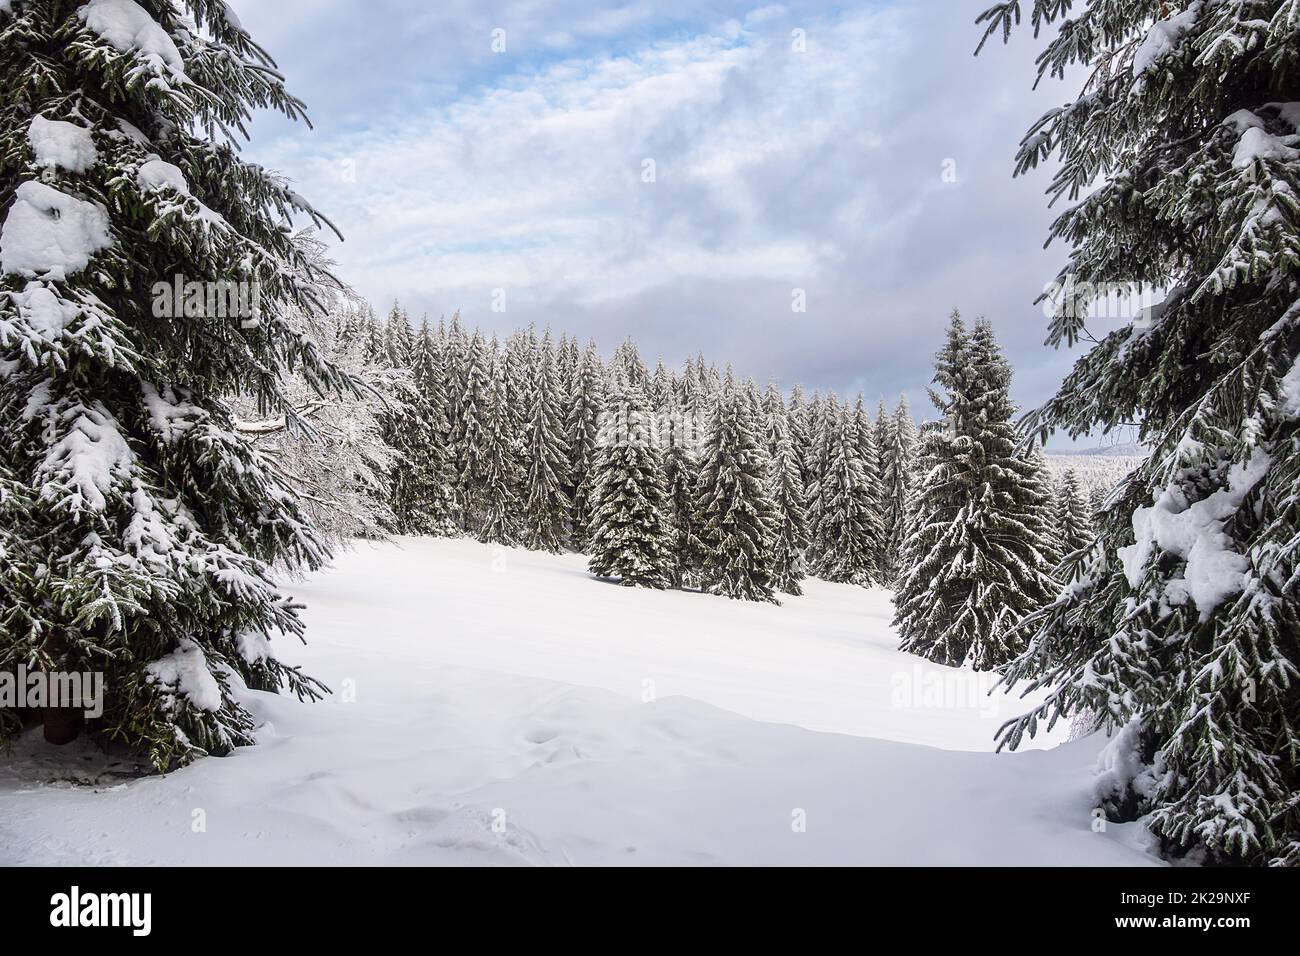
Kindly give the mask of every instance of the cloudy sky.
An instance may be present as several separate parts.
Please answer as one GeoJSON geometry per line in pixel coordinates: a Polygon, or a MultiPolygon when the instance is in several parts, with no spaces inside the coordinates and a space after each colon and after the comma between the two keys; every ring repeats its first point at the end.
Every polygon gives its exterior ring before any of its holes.
{"type": "Polygon", "coordinates": [[[723,0],[555,0],[232,0],[245,26],[277,59],[293,91],[306,101],[316,129],[259,119],[247,156],[291,176],[347,237],[336,251],[341,275],[384,311],[396,298],[415,316],[460,313],[470,322],[501,333],[532,322],[597,340],[606,352],[631,333],[648,359],[677,363],[697,351],[757,378],[892,398],[904,391],[919,405],[950,309],[992,319],[1017,371],[1016,398],[1026,406],[1049,396],[1073,358],[1042,346],[1046,322],[1034,299],[1064,259],[1063,247],[1042,248],[1051,216],[1044,195],[1046,173],[1012,180],[1012,156],[1021,134],[1047,108],[1069,99],[1070,89],[1053,80],[1032,92],[1034,44],[1030,35],[972,57],[980,33],[972,21],[988,0],[769,4],[723,0]],[[792,310],[799,289],[807,311],[792,310]]]}

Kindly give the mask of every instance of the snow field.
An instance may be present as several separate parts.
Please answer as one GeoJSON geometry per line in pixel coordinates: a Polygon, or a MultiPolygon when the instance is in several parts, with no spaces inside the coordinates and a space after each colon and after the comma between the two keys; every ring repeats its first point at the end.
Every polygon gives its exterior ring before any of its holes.
{"type": "Polygon", "coordinates": [[[466,541],[403,539],[341,555],[336,567],[290,589],[308,603],[308,647],[277,641],[277,653],[326,681],[336,693],[318,705],[249,691],[247,704],[261,722],[259,745],[158,778],[117,779],[88,751],[52,751],[31,734],[21,742],[21,758],[0,771],[0,863],[227,864],[1128,864],[1154,862],[1141,848],[1144,832],[1131,824],[1092,833],[1090,787],[1100,740],[1078,741],[1053,750],[992,755],[990,736],[1014,703],[968,702],[959,689],[976,675],[921,663],[892,649],[887,593],[811,581],[807,595],[775,608],[695,594],[628,590],[587,578],[581,558],[492,548],[466,541]],[[48,782],[99,776],[97,788],[48,782]]]}

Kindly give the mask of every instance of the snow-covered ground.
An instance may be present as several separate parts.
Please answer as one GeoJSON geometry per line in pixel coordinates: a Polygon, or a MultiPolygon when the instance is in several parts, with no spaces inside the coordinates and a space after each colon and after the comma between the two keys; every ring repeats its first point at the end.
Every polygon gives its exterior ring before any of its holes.
{"type": "Polygon", "coordinates": [[[54,750],[30,733],[14,759],[0,758],[0,863],[243,864],[1151,864],[1139,825],[1092,830],[1090,788],[1099,739],[1014,754],[992,754],[992,732],[1024,703],[985,695],[989,683],[978,675],[921,662],[894,649],[888,593],[816,582],[780,607],[739,603],[699,594],[629,590],[590,579],[579,556],[549,556],[458,541],[405,539],[341,555],[335,568],[291,589],[308,604],[308,647],[281,640],[277,651],[336,690],[323,704],[249,692],[250,707],[264,723],[259,745],[158,778],[121,779],[90,749],[54,750]]]}

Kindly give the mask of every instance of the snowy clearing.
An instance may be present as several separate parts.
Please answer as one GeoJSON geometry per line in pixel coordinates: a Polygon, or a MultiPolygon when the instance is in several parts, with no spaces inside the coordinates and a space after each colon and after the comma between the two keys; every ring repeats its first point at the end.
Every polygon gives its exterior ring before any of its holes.
{"type": "Polygon", "coordinates": [[[894,650],[888,593],[809,581],[806,595],[777,608],[688,593],[635,591],[591,580],[580,556],[552,556],[449,540],[407,539],[342,555],[335,568],[291,589],[308,603],[308,647],[280,640],[277,652],[330,684],[336,695],[319,705],[248,692],[248,705],[263,724],[259,745],[158,778],[121,780],[89,749],[53,749],[30,732],[0,771],[0,864],[1153,864],[1141,826],[1109,824],[1102,835],[1090,830],[1092,771],[1102,741],[1093,738],[1045,751],[993,755],[991,736],[1001,719],[1024,705],[984,698],[978,675],[928,664],[894,650]]]}

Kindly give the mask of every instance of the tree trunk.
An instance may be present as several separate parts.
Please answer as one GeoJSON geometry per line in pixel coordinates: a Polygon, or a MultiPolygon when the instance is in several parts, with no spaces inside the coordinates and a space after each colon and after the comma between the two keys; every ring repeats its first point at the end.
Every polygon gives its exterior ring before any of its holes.
{"type": "MultiPolygon", "coordinates": [[[[60,707],[50,706],[53,702],[47,699],[46,705],[42,710],[44,739],[50,744],[63,745],[73,742],[80,734],[83,718],[83,711],[78,707],[60,707]]],[[[46,650],[57,666],[66,667],[66,641],[59,634],[51,634],[46,642],[46,650]]],[[[53,682],[47,689],[47,695],[53,688],[53,682]]]]}
{"type": "Polygon", "coordinates": [[[43,711],[43,727],[44,739],[50,744],[61,745],[70,743],[77,739],[80,733],[84,713],[76,707],[68,708],[45,707],[43,711]]]}

